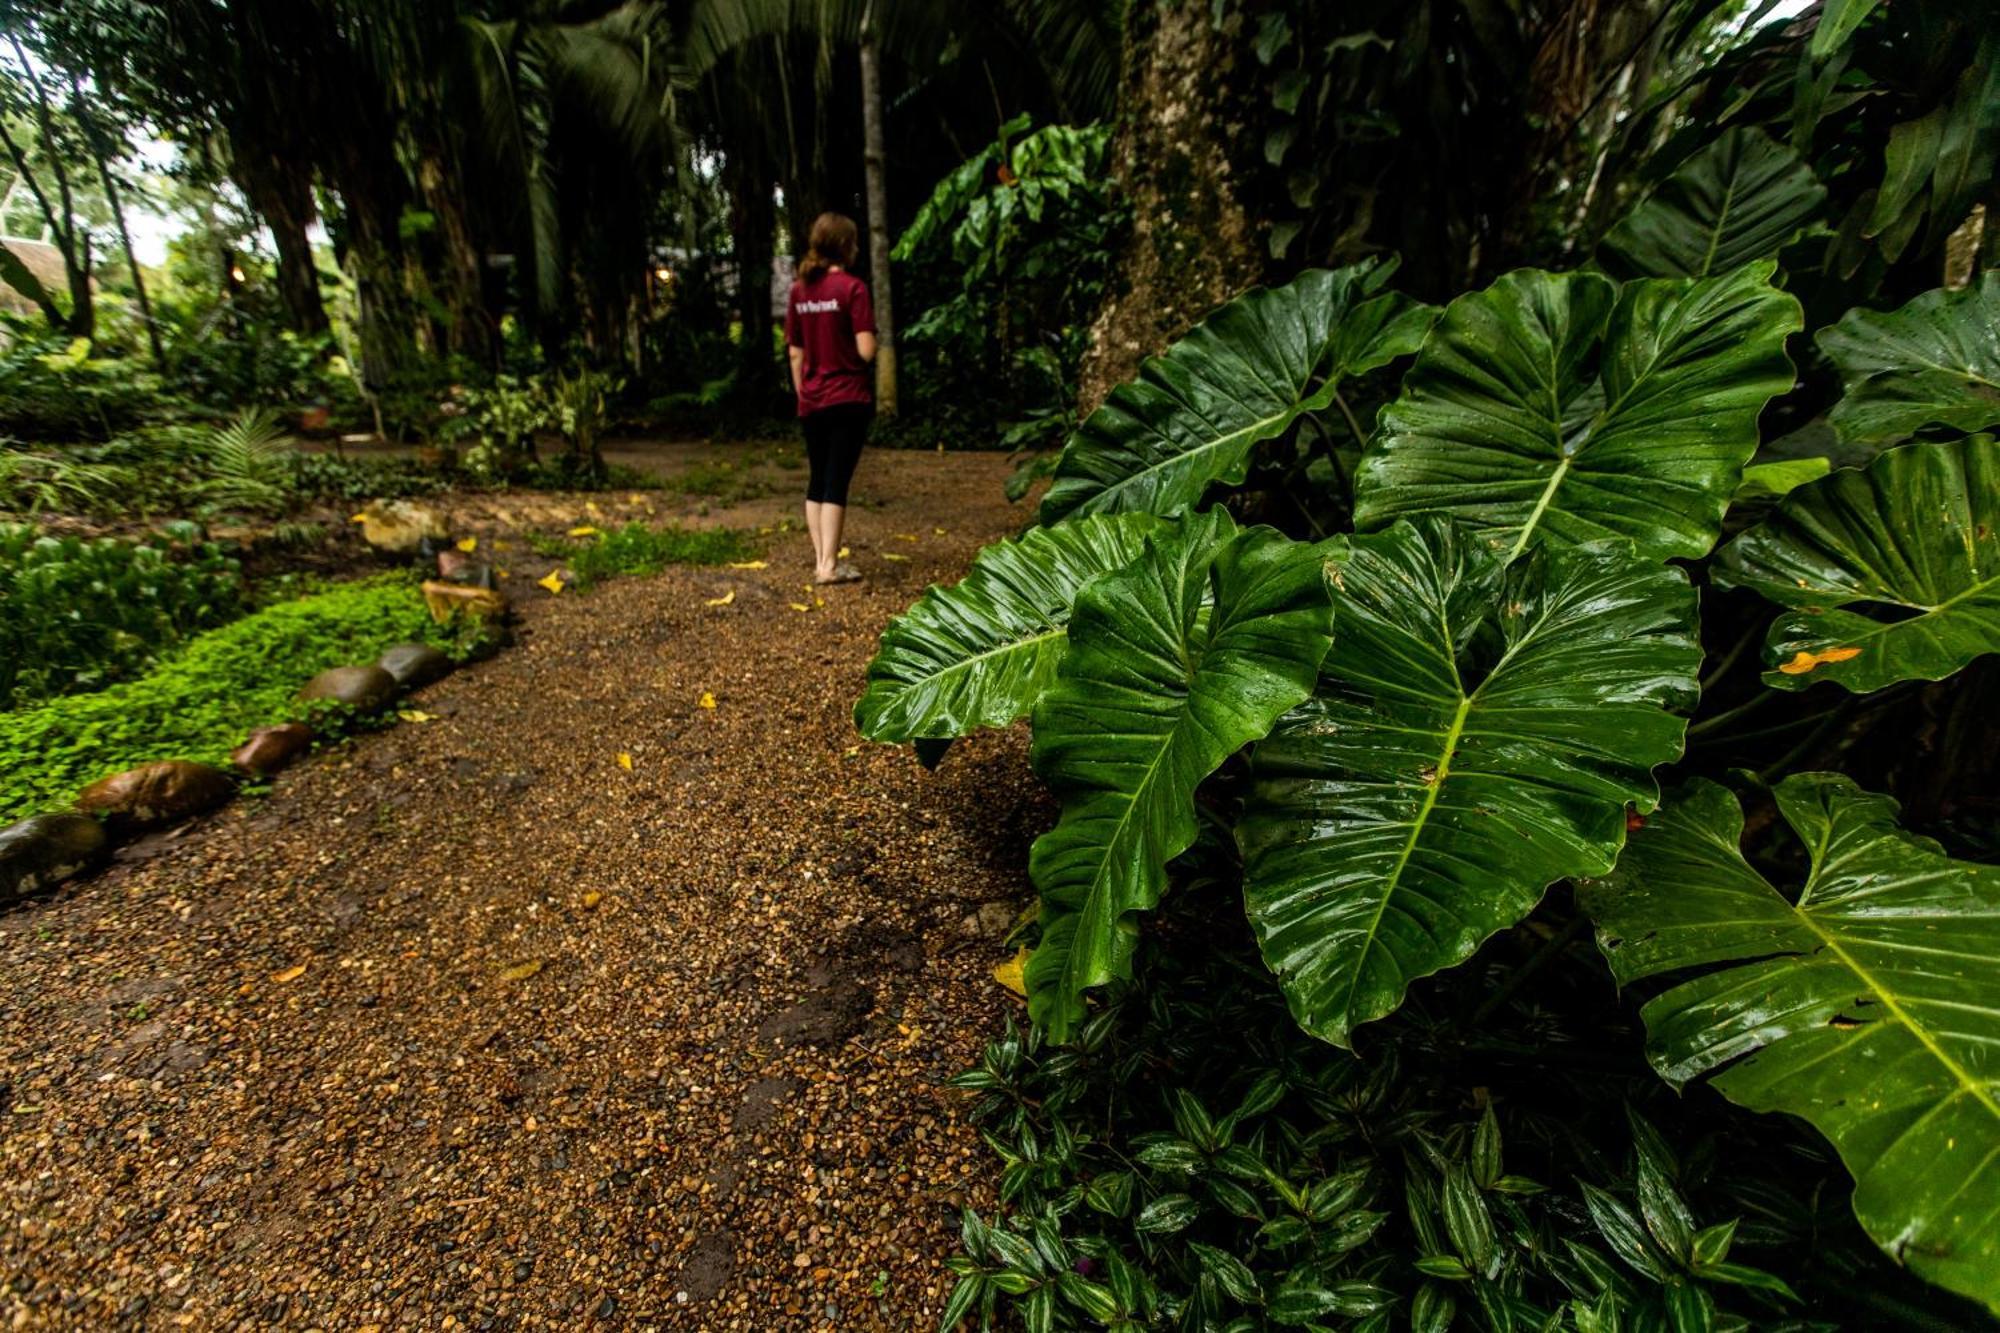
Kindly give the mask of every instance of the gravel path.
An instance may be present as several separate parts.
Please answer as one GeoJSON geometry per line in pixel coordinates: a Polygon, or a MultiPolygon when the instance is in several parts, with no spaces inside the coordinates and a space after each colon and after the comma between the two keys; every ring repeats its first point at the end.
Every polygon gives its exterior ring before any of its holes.
{"type": "Polygon", "coordinates": [[[1025,846],[1053,814],[1029,779],[1019,730],[967,742],[932,776],[905,751],[859,745],[849,714],[880,627],[931,581],[956,577],[977,547],[1023,520],[999,495],[1004,462],[991,456],[875,453],[865,462],[850,542],[869,582],[828,591],[819,611],[793,612],[809,563],[802,534],[780,538],[764,571],[680,571],[552,597],[528,590],[519,646],[420,693],[412,705],[433,716],[329,750],[210,819],[131,847],[105,872],[0,921],[0,1328],[513,1329],[895,1329],[935,1326],[960,1201],[987,1204],[983,1152],[942,1080],[966,1064],[1015,1003],[989,979],[1001,949],[992,923],[1025,899],[1025,846]]]}

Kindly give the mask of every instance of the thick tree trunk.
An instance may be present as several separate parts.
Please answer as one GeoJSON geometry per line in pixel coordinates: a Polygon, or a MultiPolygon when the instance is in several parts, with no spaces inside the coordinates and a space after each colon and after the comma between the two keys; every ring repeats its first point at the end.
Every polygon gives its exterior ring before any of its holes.
{"type": "Polygon", "coordinates": [[[445,336],[449,350],[490,366],[495,362],[495,330],[484,305],[480,277],[480,255],[457,190],[457,176],[449,172],[437,152],[425,152],[418,165],[419,183],[436,223],[443,254],[442,294],[450,317],[445,336]]]}
{"type": "Polygon", "coordinates": [[[863,12],[859,57],[862,88],[864,148],[873,305],[876,325],[876,411],[882,418],[894,418],[898,405],[897,371],[890,256],[892,241],[887,199],[886,160],[882,96],[874,23],[874,5],[872,1],[863,12]]]}
{"type": "Polygon", "coordinates": [[[1217,305],[1259,279],[1264,265],[1258,232],[1238,197],[1239,182],[1231,164],[1253,159],[1241,139],[1246,118],[1231,113],[1240,17],[1232,11],[1219,30],[1212,22],[1210,5],[1184,0],[1172,4],[1132,6],[1126,29],[1124,69],[1111,165],[1132,207],[1132,227],[1115,259],[1111,288],[1095,320],[1079,376],[1080,406],[1088,412],[1116,385],[1132,376],[1142,360],[1173,341],[1217,305]]]}
{"type": "Polygon", "coordinates": [[[317,335],[330,327],[319,287],[318,275],[308,234],[315,214],[310,178],[245,142],[244,136],[231,134],[232,176],[273,234],[278,254],[277,283],[291,329],[301,335],[317,335]]]}
{"type": "Polygon", "coordinates": [[[755,405],[762,406],[776,394],[778,363],[772,340],[771,279],[776,214],[770,175],[761,159],[726,165],[731,201],[731,227],[738,270],[736,309],[741,328],[736,395],[755,405]]]}

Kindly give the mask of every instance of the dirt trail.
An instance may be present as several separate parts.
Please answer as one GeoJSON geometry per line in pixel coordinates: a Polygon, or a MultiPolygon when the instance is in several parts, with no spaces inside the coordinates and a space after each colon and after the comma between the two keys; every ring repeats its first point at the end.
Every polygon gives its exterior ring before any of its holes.
{"type": "Polygon", "coordinates": [[[794,613],[808,567],[803,536],[779,537],[764,571],[680,571],[552,597],[526,590],[519,645],[414,697],[430,716],[325,752],[209,820],[129,848],[110,870],[0,919],[0,1327],[313,1329],[896,1329],[935,1324],[960,1200],[984,1203],[982,1150],[941,1081],[966,1064],[1013,1003],[987,976],[1000,944],[964,922],[982,903],[1023,899],[1026,844],[1051,815],[1028,778],[1020,731],[972,740],[931,776],[905,751],[861,745],[848,716],[877,634],[928,582],[956,577],[978,546],[1022,521],[999,493],[1005,462],[990,456],[873,453],[864,464],[850,541],[869,582],[828,591],[822,610],[794,613]]]}

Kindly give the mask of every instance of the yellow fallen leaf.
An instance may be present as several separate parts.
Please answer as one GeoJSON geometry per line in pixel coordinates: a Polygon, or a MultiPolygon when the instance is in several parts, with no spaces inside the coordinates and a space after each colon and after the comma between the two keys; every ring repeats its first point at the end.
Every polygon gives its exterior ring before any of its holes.
{"type": "Polygon", "coordinates": [[[812,609],[809,605],[802,603],[794,602],[789,604],[790,608],[796,612],[808,612],[812,609]]]}
{"type": "Polygon", "coordinates": [[[603,896],[601,892],[595,891],[587,891],[582,895],[581,904],[585,910],[593,910],[602,900],[603,896]]]}
{"type": "Polygon", "coordinates": [[[617,762],[620,767],[627,772],[633,771],[633,760],[631,754],[627,752],[620,752],[617,756],[617,762]]]}
{"type": "Polygon", "coordinates": [[[467,537],[456,541],[456,548],[462,552],[471,553],[477,549],[478,541],[477,537],[467,537]]]}
{"type": "Polygon", "coordinates": [[[559,594],[565,586],[559,571],[551,571],[546,577],[537,581],[539,586],[546,588],[552,594],[559,594]]]}
{"type": "Polygon", "coordinates": [[[586,501],[585,508],[587,514],[594,518],[602,517],[602,511],[595,503],[586,501]]]}
{"type": "Polygon", "coordinates": [[[277,983],[288,983],[302,976],[307,970],[307,964],[300,964],[272,974],[270,979],[277,983]]]}
{"type": "Polygon", "coordinates": [[[1013,958],[996,965],[993,970],[993,977],[1000,984],[1022,998],[1026,998],[1025,968],[1033,952],[1027,946],[1021,946],[1013,958]]]}
{"type": "Polygon", "coordinates": [[[599,535],[601,530],[596,527],[589,525],[582,525],[571,528],[568,532],[569,537],[581,537],[599,535]]]}
{"type": "Polygon", "coordinates": [[[639,492],[628,493],[627,500],[628,504],[639,504],[643,503],[643,497],[639,492]]]}
{"type": "Polygon", "coordinates": [[[851,552],[849,547],[844,545],[837,550],[837,559],[846,559],[850,557],[851,552]]]}
{"type": "Polygon", "coordinates": [[[349,517],[351,518],[348,521],[355,523],[363,523],[367,521],[367,516],[362,513],[357,513],[349,517]]]}
{"type": "Polygon", "coordinates": [[[499,975],[499,981],[511,982],[529,979],[536,975],[542,970],[544,965],[540,959],[534,959],[518,963],[503,970],[499,975]]]}
{"type": "Polygon", "coordinates": [[[934,527],[933,531],[935,535],[942,536],[947,534],[947,529],[940,527],[934,527]]]}
{"type": "Polygon", "coordinates": [[[729,564],[729,568],[741,570],[760,570],[767,567],[767,562],[763,560],[752,560],[743,562],[733,562],[729,564]]]}
{"type": "Polygon", "coordinates": [[[906,555],[889,552],[883,552],[880,558],[888,561],[899,562],[906,562],[911,558],[906,555]]]}
{"type": "Polygon", "coordinates": [[[496,567],[495,571],[498,577],[504,579],[510,576],[507,568],[503,567],[496,567]]]}
{"type": "Polygon", "coordinates": [[[1800,675],[1813,671],[1819,664],[1843,662],[1859,655],[1862,650],[1857,647],[1835,647],[1816,653],[1801,650],[1789,661],[1778,665],[1779,672],[1788,675],[1800,675]]]}
{"type": "Polygon", "coordinates": [[[920,540],[916,534],[908,533],[899,533],[895,536],[900,540],[914,543],[920,540]]]}
{"type": "Polygon", "coordinates": [[[712,692],[703,691],[698,701],[700,708],[711,710],[717,708],[717,701],[712,692]]]}
{"type": "Polygon", "coordinates": [[[735,590],[731,589],[722,596],[717,598],[707,599],[705,605],[712,607],[719,607],[731,605],[735,599],[735,590]]]}
{"type": "Polygon", "coordinates": [[[400,720],[409,723],[425,723],[435,720],[435,716],[419,709],[409,709],[407,710],[399,710],[397,715],[400,720]]]}

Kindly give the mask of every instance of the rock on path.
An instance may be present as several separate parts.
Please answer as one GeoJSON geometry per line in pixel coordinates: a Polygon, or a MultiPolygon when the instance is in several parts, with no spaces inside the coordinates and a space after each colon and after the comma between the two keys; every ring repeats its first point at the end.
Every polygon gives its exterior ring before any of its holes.
{"type": "Polygon", "coordinates": [[[998,942],[967,937],[960,923],[983,902],[1023,897],[1026,845],[1053,813],[1028,776],[1020,731],[974,739],[929,776],[906,751],[860,745],[848,716],[880,626],[931,581],[955,577],[979,545],[1023,521],[999,494],[1004,462],[989,456],[873,453],[860,484],[885,502],[854,514],[852,544],[870,582],[829,591],[819,612],[791,612],[807,571],[803,536],[778,539],[765,571],[676,571],[579,595],[525,598],[522,643],[421,693],[416,706],[432,716],[315,756],[279,779],[273,794],[125,848],[112,869],[0,918],[0,1328],[909,1329],[936,1323],[959,1203],[990,1204],[983,1152],[942,1080],[968,1063],[1014,1002],[988,980],[998,942]]]}

